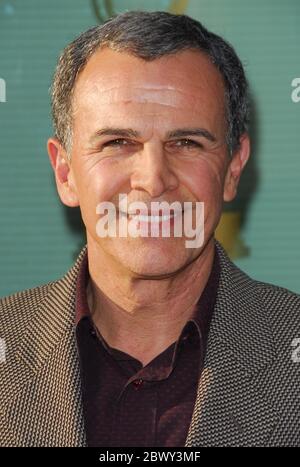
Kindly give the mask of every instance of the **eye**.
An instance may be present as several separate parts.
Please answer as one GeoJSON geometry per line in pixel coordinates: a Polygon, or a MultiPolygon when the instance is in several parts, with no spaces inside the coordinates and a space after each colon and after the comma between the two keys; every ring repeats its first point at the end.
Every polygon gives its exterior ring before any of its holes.
{"type": "Polygon", "coordinates": [[[179,139],[171,141],[170,141],[165,145],[172,151],[177,151],[184,155],[195,154],[195,152],[199,152],[200,150],[204,149],[203,145],[200,143],[191,139],[185,138],[183,139],[179,139]]]}
{"type": "Polygon", "coordinates": [[[198,147],[202,148],[203,147],[202,144],[199,143],[193,140],[189,139],[183,139],[175,141],[175,145],[181,147],[185,147],[189,148],[189,147],[193,148],[198,147]]]}
{"type": "Polygon", "coordinates": [[[129,141],[123,138],[119,138],[105,142],[102,146],[103,148],[108,147],[117,147],[124,146],[131,143],[129,141]]]}

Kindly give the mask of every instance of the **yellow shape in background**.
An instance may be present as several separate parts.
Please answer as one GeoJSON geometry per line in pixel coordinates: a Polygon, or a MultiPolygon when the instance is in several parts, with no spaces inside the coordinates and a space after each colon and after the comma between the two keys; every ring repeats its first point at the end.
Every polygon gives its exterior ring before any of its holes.
{"type": "MultiPolygon", "coordinates": [[[[116,13],[114,6],[113,0],[104,0],[101,2],[97,0],[91,0],[92,9],[99,23],[103,23],[105,21],[109,18],[115,15],[116,13]]],[[[171,0],[168,8],[167,9],[170,13],[177,14],[183,14],[188,6],[189,0],[171,0]]]]}
{"type": "Polygon", "coordinates": [[[216,238],[220,242],[227,252],[231,259],[241,258],[249,255],[249,249],[244,243],[242,239],[240,234],[241,226],[241,213],[237,211],[232,212],[228,211],[223,213],[220,221],[215,233],[216,238]]]}
{"type": "Polygon", "coordinates": [[[170,13],[179,14],[183,14],[185,11],[188,5],[189,0],[172,0],[168,9],[168,10],[170,13]]]}

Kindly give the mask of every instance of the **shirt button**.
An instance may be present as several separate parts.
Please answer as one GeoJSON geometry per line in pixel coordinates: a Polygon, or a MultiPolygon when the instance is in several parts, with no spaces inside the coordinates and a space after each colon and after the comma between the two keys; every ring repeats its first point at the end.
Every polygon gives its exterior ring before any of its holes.
{"type": "Polygon", "coordinates": [[[141,388],[144,382],[143,379],[136,379],[138,380],[134,380],[133,382],[135,390],[137,390],[141,388]]]}
{"type": "Polygon", "coordinates": [[[95,329],[91,329],[91,331],[90,332],[93,337],[96,337],[96,333],[95,329]]]}

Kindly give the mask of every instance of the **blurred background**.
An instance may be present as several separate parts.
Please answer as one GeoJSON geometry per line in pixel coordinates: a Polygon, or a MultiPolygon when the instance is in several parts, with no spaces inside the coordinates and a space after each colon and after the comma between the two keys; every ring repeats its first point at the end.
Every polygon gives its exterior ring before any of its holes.
{"type": "Polygon", "coordinates": [[[94,0],[0,0],[0,205],[1,227],[0,258],[0,297],[60,278],[73,263],[85,241],[85,233],[79,210],[63,206],[58,197],[46,149],[46,142],[52,131],[50,112],[49,88],[57,59],[61,50],[82,31],[107,19],[110,15],[128,10],[163,10],[187,14],[199,20],[209,29],[222,36],[234,46],[244,65],[250,83],[252,106],[252,122],[250,130],[252,141],[252,158],[242,178],[240,193],[235,201],[226,206],[217,235],[236,264],[254,278],[283,286],[300,293],[300,153],[300,94],[294,86],[300,83],[300,0],[185,0],[181,1],[157,0],[140,1],[136,0],[94,0]]]}

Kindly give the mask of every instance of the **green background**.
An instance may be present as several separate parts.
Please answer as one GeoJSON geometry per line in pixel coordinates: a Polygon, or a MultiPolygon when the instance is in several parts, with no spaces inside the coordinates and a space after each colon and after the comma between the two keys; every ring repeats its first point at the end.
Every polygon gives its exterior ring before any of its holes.
{"type": "MultiPolygon", "coordinates": [[[[57,279],[64,274],[71,265],[85,241],[84,230],[78,219],[79,211],[64,207],[58,197],[46,149],[46,141],[51,132],[50,108],[48,91],[58,54],[63,47],[79,33],[97,23],[89,0],[0,0],[0,77],[5,79],[7,88],[6,103],[0,103],[0,211],[1,218],[0,269],[0,295],[5,295],[57,279]]],[[[249,255],[235,261],[242,269],[257,279],[283,286],[300,293],[300,252],[299,248],[300,226],[300,185],[299,181],[300,163],[300,130],[299,126],[300,104],[291,100],[291,81],[300,75],[300,0],[251,0],[190,0],[186,13],[199,20],[210,29],[223,36],[233,44],[244,64],[250,82],[255,119],[251,129],[253,140],[253,158],[243,177],[240,198],[229,208],[243,212],[243,222],[241,234],[244,243],[249,250],[249,255]]],[[[114,1],[116,11],[139,9],[157,10],[167,9],[169,1],[142,1],[114,1]]]]}

